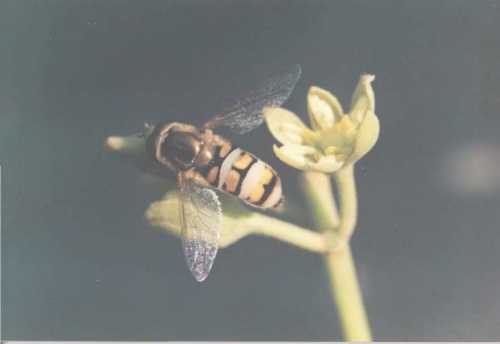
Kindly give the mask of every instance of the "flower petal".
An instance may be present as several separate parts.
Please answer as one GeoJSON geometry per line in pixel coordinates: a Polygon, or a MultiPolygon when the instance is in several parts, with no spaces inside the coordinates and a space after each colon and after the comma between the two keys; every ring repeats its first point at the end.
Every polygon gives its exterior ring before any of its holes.
{"type": "Polygon", "coordinates": [[[343,113],[343,110],[339,102],[335,96],[326,90],[314,86],[310,88],[308,95],[308,111],[312,128],[318,130],[326,129],[332,127],[336,121],[340,119],[343,113]]]}
{"type": "Polygon", "coordinates": [[[327,173],[333,173],[344,165],[343,161],[338,161],[334,155],[324,155],[314,148],[310,146],[288,144],[281,147],[274,146],[273,149],[278,158],[287,164],[295,168],[306,171],[313,171],[327,173]]]}
{"type": "Polygon", "coordinates": [[[299,144],[303,143],[303,133],[309,131],[309,130],[299,117],[293,113],[283,108],[275,107],[268,107],[263,110],[264,117],[269,130],[276,140],[283,144],[299,144]]]}
{"type": "Polygon", "coordinates": [[[307,167],[308,163],[313,162],[312,157],[313,155],[319,153],[314,147],[297,144],[287,144],[280,147],[274,145],[273,150],[277,157],[285,163],[295,168],[303,170],[307,167]]]}
{"type": "Polygon", "coordinates": [[[319,172],[327,173],[331,173],[335,172],[341,168],[344,164],[344,162],[342,161],[337,160],[335,156],[333,155],[326,155],[324,156],[323,156],[316,162],[309,164],[308,169],[311,170],[319,172]]]}
{"type": "Polygon", "coordinates": [[[118,136],[111,136],[106,139],[105,144],[105,148],[111,152],[115,152],[123,154],[144,154],[145,150],[145,140],[137,134],[133,135],[127,136],[126,137],[118,136]]]}
{"type": "Polygon", "coordinates": [[[366,74],[361,76],[359,80],[355,90],[352,96],[350,114],[351,118],[358,124],[362,122],[364,117],[368,111],[375,112],[375,98],[373,89],[371,84],[375,79],[375,75],[366,74]]]}
{"type": "Polygon", "coordinates": [[[379,136],[380,130],[380,124],[378,119],[374,112],[370,111],[369,110],[359,128],[354,145],[354,150],[349,159],[348,163],[352,163],[358,160],[371,150],[377,141],[379,136]]]}

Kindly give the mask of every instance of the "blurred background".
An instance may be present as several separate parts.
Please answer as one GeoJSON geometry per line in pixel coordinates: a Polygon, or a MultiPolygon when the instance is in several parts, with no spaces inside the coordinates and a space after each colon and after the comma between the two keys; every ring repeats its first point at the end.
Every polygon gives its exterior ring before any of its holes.
{"type": "MultiPolygon", "coordinates": [[[[3,339],[18,340],[342,340],[321,257],[273,240],[251,236],[220,253],[210,278],[203,284],[196,283],[186,268],[178,240],[148,225],[143,214],[149,203],[162,197],[166,183],[145,175],[102,149],[107,135],[124,135],[140,130],[144,121],[172,120],[201,123],[241,93],[285,67],[299,62],[304,74],[286,107],[306,117],[306,91],[314,84],[335,92],[346,107],[360,73],[376,73],[375,90],[382,135],[375,149],[356,166],[360,203],[359,227],[353,239],[353,249],[375,338],[379,340],[500,340],[500,35],[500,1],[245,1],[21,1],[7,0],[0,3],[0,162],[2,166],[2,235],[3,339]]],[[[234,140],[272,164],[283,175],[287,198],[300,202],[296,171],[288,169],[272,155],[272,138],[264,127],[234,140]]]]}

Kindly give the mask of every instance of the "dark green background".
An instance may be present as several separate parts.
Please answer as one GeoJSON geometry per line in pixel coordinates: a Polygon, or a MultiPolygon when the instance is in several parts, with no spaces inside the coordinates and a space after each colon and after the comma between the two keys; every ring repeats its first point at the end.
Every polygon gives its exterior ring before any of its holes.
{"type": "MultiPolygon", "coordinates": [[[[142,216],[146,206],[165,192],[161,182],[148,177],[102,150],[106,135],[133,133],[147,120],[203,121],[233,98],[281,68],[300,62],[304,75],[286,106],[305,117],[305,95],[312,83],[334,91],[346,105],[361,72],[376,73],[375,89],[382,134],[376,147],[357,167],[360,201],[360,221],[352,244],[376,340],[500,340],[500,133],[500,1],[488,1],[22,1],[0,2],[0,161],[3,168],[2,213],[3,323],[4,339],[143,340],[341,340],[321,258],[269,239],[250,237],[221,252],[209,280],[202,284],[196,283],[185,267],[178,241],[149,226],[142,216]]],[[[272,137],[262,128],[236,140],[244,147],[272,163],[283,176],[288,199],[298,198],[297,175],[272,156],[272,137]]]]}

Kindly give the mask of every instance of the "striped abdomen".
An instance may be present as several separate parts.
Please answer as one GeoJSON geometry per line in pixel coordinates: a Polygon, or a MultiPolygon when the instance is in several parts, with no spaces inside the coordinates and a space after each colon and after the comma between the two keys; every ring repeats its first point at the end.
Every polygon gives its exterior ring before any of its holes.
{"type": "Polygon", "coordinates": [[[199,170],[208,183],[214,187],[238,197],[244,201],[254,206],[261,208],[272,208],[278,206],[282,200],[281,180],[275,171],[267,164],[253,155],[237,147],[233,147],[227,140],[224,143],[215,147],[214,158],[210,161],[209,165],[199,170]]]}

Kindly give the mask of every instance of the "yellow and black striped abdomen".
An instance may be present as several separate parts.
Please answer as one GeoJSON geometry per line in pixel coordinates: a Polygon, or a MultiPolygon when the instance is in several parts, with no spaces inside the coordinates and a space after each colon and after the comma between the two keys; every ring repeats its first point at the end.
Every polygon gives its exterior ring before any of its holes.
{"type": "Polygon", "coordinates": [[[233,147],[228,141],[223,144],[216,147],[214,157],[207,167],[199,171],[204,177],[209,184],[223,191],[234,195],[246,202],[254,206],[261,208],[272,208],[278,206],[281,202],[282,198],[281,181],[276,172],[267,164],[250,153],[243,150],[237,147],[233,147]]]}

